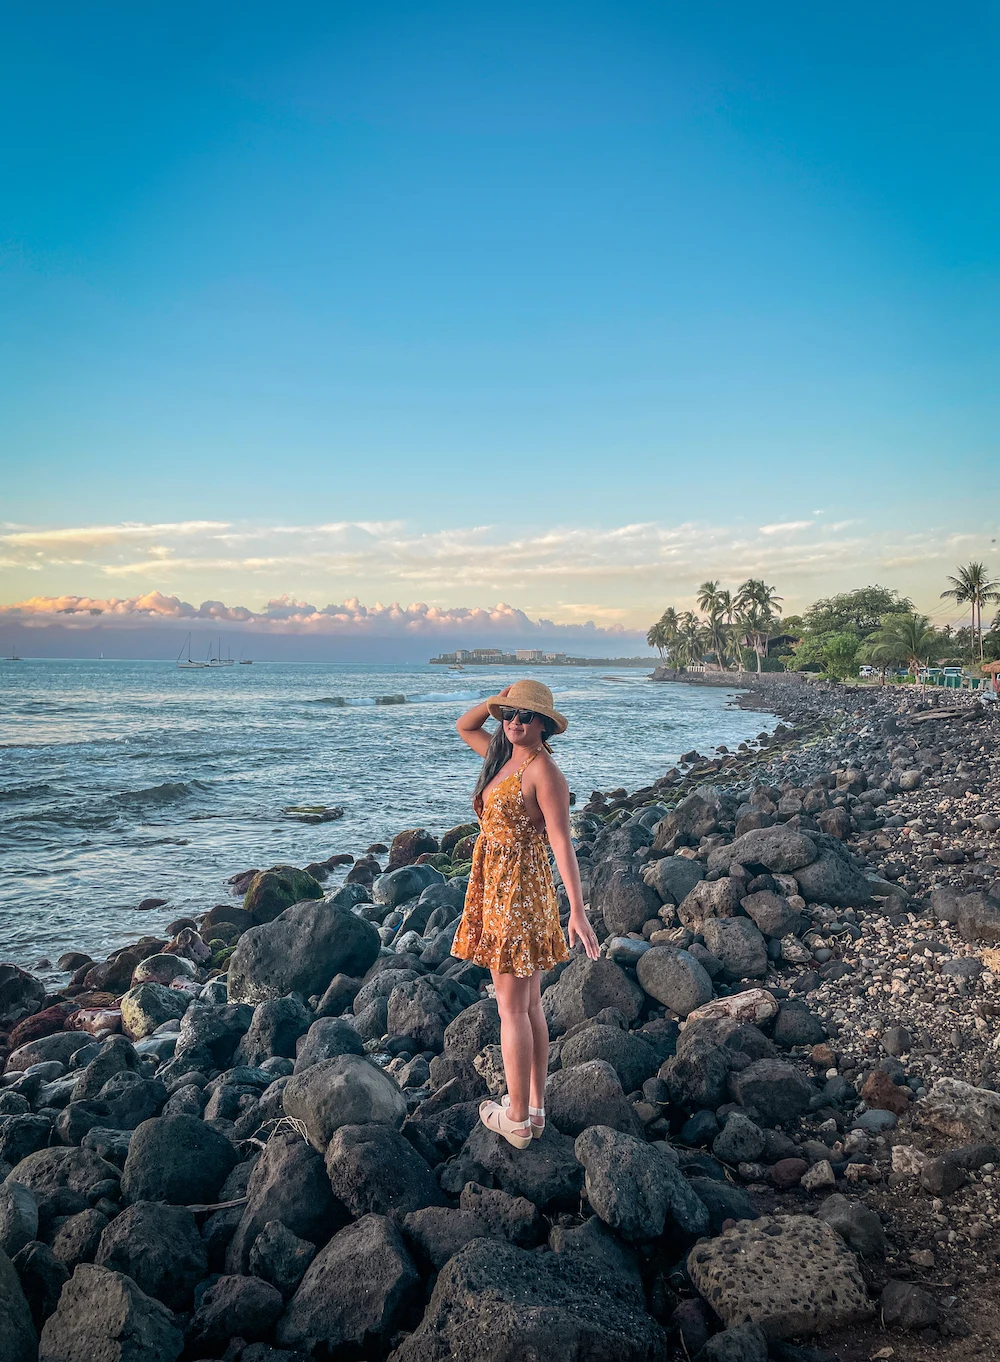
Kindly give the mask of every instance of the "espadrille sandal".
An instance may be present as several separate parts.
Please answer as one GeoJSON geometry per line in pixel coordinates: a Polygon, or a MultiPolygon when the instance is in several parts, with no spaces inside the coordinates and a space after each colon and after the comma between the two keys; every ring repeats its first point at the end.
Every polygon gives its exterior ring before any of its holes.
{"type": "MultiPolygon", "coordinates": [[[[545,1128],[545,1117],[544,1108],[528,1107],[532,1138],[536,1139],[541,1136],[545,1128]]],[[[504,1094],[501,1099],[501,1105],[505,1108],[509,1107],[509,1094],[504,1094]]]]}
{"type": "Polygon", "coordinates": [[[479,1105],[479,1116],[482,1123],[490,1130],[500,1135],[512,1146],[519,1149],[527,1148],[531,1143],[530,1120],[515,1123],[508,1117],[504,1108],[494,1101],[486,1100],[479,1105]]]}

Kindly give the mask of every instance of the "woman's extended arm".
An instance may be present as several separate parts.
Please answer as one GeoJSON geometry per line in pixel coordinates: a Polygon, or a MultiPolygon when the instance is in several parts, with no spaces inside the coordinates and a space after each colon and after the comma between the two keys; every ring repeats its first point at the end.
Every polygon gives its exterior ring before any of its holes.
{"type": "Polygon", "coordinates": [[[570,910],[568,929],[570,947],[583,944],[589,958],[597,960],[599,952],[597,939],[585,911],[578,865],[569,827],[569,790],[564,776],[552,762],[545,761],[532,764],[538,768],[534,784],[534,794],[545,821],[546,833],[569,900],[570,910]]]}
{"type": "MultiPolygon", "coordinates": [[[[456,728],[465,743],[484,758],[490,743],[490,736],[483,731],[486,721],[490,717],[485,703],[480,703],[467,710],[456,722],[456,728]]],[[[506,686],[498,694],[505,697],[511,686],[506,686]]]]}

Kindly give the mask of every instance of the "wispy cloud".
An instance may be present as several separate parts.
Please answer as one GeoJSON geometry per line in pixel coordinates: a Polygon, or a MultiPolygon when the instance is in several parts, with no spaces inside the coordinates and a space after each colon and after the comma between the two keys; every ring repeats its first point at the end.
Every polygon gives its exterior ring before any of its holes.
{"type": "Polygon", "coordinates": [[[760,533],[768,536],[772,535],[796,532],[813,527],[813,521],[791,521],[760,526],[760,533]]]}

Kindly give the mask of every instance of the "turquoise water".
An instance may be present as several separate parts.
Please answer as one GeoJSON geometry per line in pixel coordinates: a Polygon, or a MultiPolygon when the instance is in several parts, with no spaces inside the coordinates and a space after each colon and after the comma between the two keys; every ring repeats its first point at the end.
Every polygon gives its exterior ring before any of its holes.
{"type": "MultiPolygon", "coordinates": [[[[227,897],[226,878],[238,870],[284,862],[302,865],[341,852],[360,853],[406,826],[425,826],[437,833],[469,819],[478,758],[458,739],[453,722],[471,704],[517,678],[509,667],[451,673],[437,665],[262,664],[182,672],[171,662],[29,660],[0,665],[0,958],[26,965],[72,948],[99,954],[142,932],[154,932],[181,913],[204,910],[227,897]],[[342,820],[303,826],[281,812],[295,804],[343,805],[342,820]],[[152,895],[169,901],[164,909],[138,912],[137,902],[152,895]],[[405,703],[377,704],[385,696],[406,697],[405,703]]],[[[594,789],[645,785],[674,765],[683,750],[738,744],[775,721],[731,707],[732,692],[651,682],[643,669],[583,668],[545,671],[570,730],[553,742],[557,759],[582,803],[594,789]]]]}

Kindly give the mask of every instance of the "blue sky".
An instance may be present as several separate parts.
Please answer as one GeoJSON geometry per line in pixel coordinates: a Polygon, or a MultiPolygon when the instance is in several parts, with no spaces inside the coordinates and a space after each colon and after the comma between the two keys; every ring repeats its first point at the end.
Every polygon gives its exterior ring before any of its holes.
{"type": "Polygon", "coordinates": [[[1000,570],[997,438],[997,8],[987,4],[586,3],[470,4],[39,4],[0,17],[0,602],[71,595],[133,599],[154,591],[259,608],[270,598],[423,602],[446,609],[510,603],[536,617],[638,626],[707,577],[768,576],[794,608],[829,590],[881,579],[932,605],[956,562],[983,555],[1000,570]]]}

